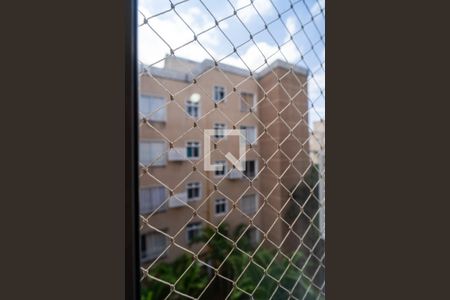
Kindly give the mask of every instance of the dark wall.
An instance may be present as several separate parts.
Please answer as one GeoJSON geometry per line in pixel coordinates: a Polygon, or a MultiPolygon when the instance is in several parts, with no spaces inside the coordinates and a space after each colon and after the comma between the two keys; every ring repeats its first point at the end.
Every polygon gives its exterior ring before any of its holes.
{"type": "Polygon", "coordinates": [[[125,220],[131,193],[131,181],[125,181],[131,170],[125,165],[126,133],[131,131],[125,125],[127,90],[125,51],[129,41],[130,1],[114,0],[61,2],[52,0],[8,2],[8,7],[0,10],[2,44],[1,67],[2,76],[1,101],[1,166],[2,173],[0,219],[1,252],[0,259],[2,282],[0,292],[0,299],[125,299],[126,277],[125,258],[126,231],[132,230],[125,220]]]}

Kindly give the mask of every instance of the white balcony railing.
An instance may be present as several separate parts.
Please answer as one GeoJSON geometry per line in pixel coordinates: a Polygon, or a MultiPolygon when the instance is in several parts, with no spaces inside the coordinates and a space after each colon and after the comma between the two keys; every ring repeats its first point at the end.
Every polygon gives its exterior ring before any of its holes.
{"type": "Polygon", "coordinates": [[[181,207],[185,205],[187,201],[187,194],[186,192],[182,192],[182,193],[175,194],[169,198],[169,207],[172,208],[177,207],[181,207]]]}
{"type": "Polygon", "coordinates": [[[242,172],[237,169],[233,168],[228,174],[228,179],[235,180],[244,178],[243,177],[243,176],[242,172]]]}
{"type": "Polygon", "coordinates": [[[173,148],[169,150],[168,155],[168,160],[171,161],[185,161],[188,159],[186,153],[186,149],[184,148],[173,148]]]}

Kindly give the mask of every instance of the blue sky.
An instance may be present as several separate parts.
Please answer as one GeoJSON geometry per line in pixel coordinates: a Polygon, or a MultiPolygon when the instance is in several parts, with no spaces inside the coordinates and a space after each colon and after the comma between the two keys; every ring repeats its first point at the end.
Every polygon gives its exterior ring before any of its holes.
{"type": "Polygon", "coordinates": [[[212,59],[254,71],[262,70],[266,66],[263,59],[268,57],[268,62],[279,59],[308,68],[312,75],[308,80],[310,104],[310,123],[325,117],[325,100],[321,93],[325,94],[325,20],[320,8],[325,9],[325,0],[254,0],[252,5],[250,0],[182,0],[172,1],[176,9],[171,11],[171,2],[167,0],[139,0],[138,23],[142,24],[144,17],[149,18],[148,25],[140,26],[138,32],[138,53],[140,61],[149,65],[162,66],[161,61],[171,48],[175,50],[175,55],[200,62],[205,59],[212,59]],[[261,17],[268,23],[275,21],[264,31],[264,23],[261,17]],[[233,15],[233,5],[238,11],[238,17],[233,15]],[[233,47],[237,48],[237,54],[230,55],[233,51],[233,47]],[[249,30],[253,37],[253,41],[249,41],[249,30]],[[220,29],[214,24],[218,19],[220,29]],[[233,16],[223,21],[219,21],[228,16],[233,16]],[[195,33],[197,41],[192,42],[195,33]],[[292,2],[294,4],[293,9],[289,9],[292,2]],[[283,15],[278,18],[278,11],[283,15]],[[154,33],[152,27],[160,36],[154,33]],[[255,35],[259,30],[263,31],[255,35]]]}

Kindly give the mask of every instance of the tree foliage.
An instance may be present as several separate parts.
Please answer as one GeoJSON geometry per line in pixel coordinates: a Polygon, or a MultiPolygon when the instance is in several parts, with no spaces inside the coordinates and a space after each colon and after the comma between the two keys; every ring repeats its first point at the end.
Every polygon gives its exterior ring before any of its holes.
{"type": "MultiPolygon", "coordinates": [[[[176,291],[195,297],[202,295],[201,299],[224,299],[229,295],[232,300],[248,299],[250,294],[256,299],[266,299],[283,300],[289,298],[289,290],[296,295],[306,295],[305,300],[320,299],[316,290],[309,287],[308,281],[302,275],[301,269],[307,263],[302,253],[296,253],[291,261],[280,255],[276,251],[261,247],[256,251],[245,232],[247,226],[239,225],[231,234],[228,225],[224,224],[216,230],[210,227],[204,228],[200,235],[194,239],[191,243],[207,243],[207,249],[200,259],[202,263],[187,255],[182,255],[172,262],[161,262],[152,267],[148,274],[160,279],[168,284],[152,279],[147,279],[143,284],[141,300],[154,300],[165,299],[171,290],[169,284],[174,284],[176,291]],[[215,273],[214,269],[217,269],[217,273],[236,282],[235,286],[215,273]],[[233,242],[239,239],[237,247],[233,247],[233,242]]],[[[172,292],[168,299],[186,299],[182,295],[172,292]]]]}

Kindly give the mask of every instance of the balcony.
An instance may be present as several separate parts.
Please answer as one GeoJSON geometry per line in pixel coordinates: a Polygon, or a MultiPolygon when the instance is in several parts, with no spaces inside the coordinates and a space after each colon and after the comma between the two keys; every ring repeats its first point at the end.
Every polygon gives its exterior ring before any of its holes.
{"type": "Polygon", "coordinates": [[[168,160],[171,161],[184,161],[188,160],[186,153],[186,149],[184,148],[173,148],[169,150],[168,155],[168,160]]]}
{"type": "Polygon", "coordinates": [[[229,173],[227,177],[227,178],[231,180],[235,180],[242,179],[243,177],[243,176],[242,172],[237,169],[233,168],[229,173]]]}
{"type": "Polygon", "coordinates": [[[182,192],[174,195],[169,198],[169,202],[168,203],[170,208],[181,207],[187,205],[185,204],[187,201],[187,194],[186,192],[182,192]]]}

